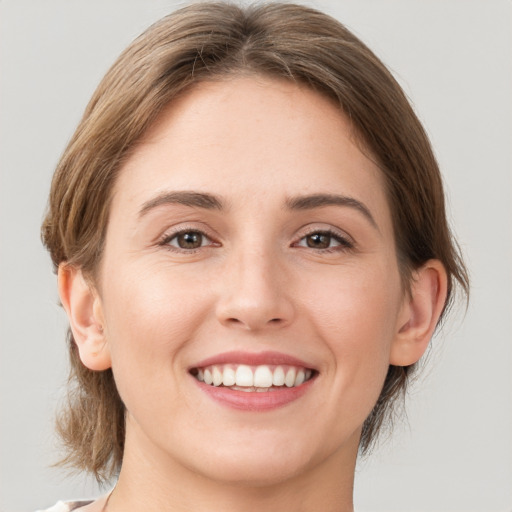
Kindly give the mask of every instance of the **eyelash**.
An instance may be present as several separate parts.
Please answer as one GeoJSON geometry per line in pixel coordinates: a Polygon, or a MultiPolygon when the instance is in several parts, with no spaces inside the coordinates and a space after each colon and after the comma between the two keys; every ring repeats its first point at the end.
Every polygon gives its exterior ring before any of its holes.
{"type": "MultiPolygon", "coordinates": [[[[211,237],[202,230],[195,228],[184,228],[174,232],[165,234],[157,244],[171,251],[180,253],[193,254],[206,247],[219,246],[220,244],[213,242],[211,237]],[[210,243],[194,248],[189,249],[177,247],[170,244],[172,241],[177,239],[180,235],[197,234],[203,238],[202,242],[206,240],[210,243]]],[[[321,253],[328,253],[348,251],[354,249],[354,243],[346,237],[335,231],[330,229],[313,229],[301,237],[298,242],[293,242],[292,247],[302,247],[311,249],[316,252],[321,253]],[[314,235],[326,236],[330,238],[330,244],[333,240],[339,244],[332,247],[322,248],[308,247],[299,243],[314,235]]]]}
{"type": "Polygon", "coordinates": [[[347,237],[342,235],[336,231],[329,229],[313,229],[304,235],[300,238],[299,242],[292,244],[295,246],[308,248],[321,253],[326,253],[341,252],[348,251],[354,249],[354,243],[347,237]],[[298,244],[301,242],[312,236],[313,235],[321,235],[330,237],[332,243],[332,239],[333,240],[340,244],[332,247],[322,248],[317,248],[304,246],[298,244]]]}
{"type": "Polygon", "coordinates": [[[171,251],[180,253],[193,254],[206,247],[212,246],[212,245],[216,246],[221,245],[211,241],[211,237],[204,232],[203,230],[195,228],[183,228],[173,232],[164,234],[160,241],[159,240],[158,245],[163,246],[167,249],[171,251]],[[205,239],[210,242],[206,245],[202,245],[199,247],[191,249],[182,248],[171,245],[171,242],[176,239],[181,235],[192,234],[192,233],[197,234],[203,238],[202,243],[205,239]]]}

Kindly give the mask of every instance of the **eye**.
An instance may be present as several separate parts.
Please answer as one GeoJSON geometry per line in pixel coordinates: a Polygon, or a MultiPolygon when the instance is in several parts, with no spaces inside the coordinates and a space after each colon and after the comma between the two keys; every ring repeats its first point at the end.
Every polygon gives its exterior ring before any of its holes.
{"type": "Polygon", "coordinates": [[[313,232],[303,237],[296,245],[300,247],[305,247],[320,250],[338,250],[349,249],[353,247],[353,245],[350,241],[339,234],[332,231],[325,230],[313,232]]]}
{"type": "Polygon", "coordinates": [[[213,244],[212,242],[205,234],[200,231],[194,230],[185,230],[167,236],[161,241],[161,245],[165,245],[174,248],[189,251],[213,244]]]}

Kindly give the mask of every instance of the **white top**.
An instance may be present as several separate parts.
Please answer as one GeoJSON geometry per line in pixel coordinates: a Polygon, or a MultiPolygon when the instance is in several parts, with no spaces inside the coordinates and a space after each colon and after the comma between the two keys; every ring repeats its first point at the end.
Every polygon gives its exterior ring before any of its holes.
{"type": "Polygon", "coordinates": [[[69,512],[89,504],[92,503],[92,500],[89,501],[77,501],[67,502],[59,501],[53,506],[47,509],[35,511],[37,512],[69,512]]]}

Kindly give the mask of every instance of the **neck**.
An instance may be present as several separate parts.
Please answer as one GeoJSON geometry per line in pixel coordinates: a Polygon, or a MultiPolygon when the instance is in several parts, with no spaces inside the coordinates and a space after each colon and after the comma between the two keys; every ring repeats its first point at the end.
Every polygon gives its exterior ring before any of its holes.
{"type": "Polygon", "coordinates": [[[276,482],[232,481],[215,480],[181,464],[168,455],[162,455],[156,447],[141,442],[137,435],[127,429],[124,460],[117,485],[108,504],[108,512],[124,511],[155,510],[162,512],[177,512],[193,510],[197,512],[211,511],[213,502],[216,510],[231,512],[259,512],[263,510],[294,510],[304,512],[322,511],[329,512],[353,512],[352,496],[359,432],[355,433],[349,447],[340,450],[321,462],[276,482]]]}

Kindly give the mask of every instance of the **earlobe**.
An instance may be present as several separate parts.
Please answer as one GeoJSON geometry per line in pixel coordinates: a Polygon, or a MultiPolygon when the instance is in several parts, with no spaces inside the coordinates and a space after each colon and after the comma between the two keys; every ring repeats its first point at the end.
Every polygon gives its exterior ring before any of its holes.
{"type": "Polygon", "coordinates": [[[82,363],[88,368],[95,371],[102,371],[111,367],[111,358],[104,331],[104,321],[101,300],[93,286],[84,278],[82,271],[78,268],[62,263],[58,270],[58,288],[61,302],[68,316],[74,339],[77,345],[82,363]]]}
{"type": "Polygon", "coordinates": [[[397,331],[392,345],[390,357],[390,364],[397,366],[407,366],[413,364],[419,360],[427,348],[444,307],[447,295],[447,273],[442,263],[438,260],[429,260],[413,274],[410,293],[404,301],[397,326],[397,331]]]}

